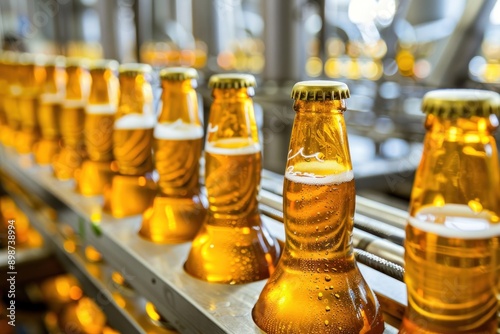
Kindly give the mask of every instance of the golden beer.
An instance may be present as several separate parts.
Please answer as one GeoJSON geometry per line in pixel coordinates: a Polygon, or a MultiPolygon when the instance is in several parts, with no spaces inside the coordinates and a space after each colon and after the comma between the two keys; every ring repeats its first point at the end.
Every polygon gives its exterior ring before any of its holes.
{"type": "Polygon", "coordinates": [[[66,69],[67,82],[66,85],[65,98],[62,105],[59,127],[60,128],[63,146],[60,152],[55,158],[53,165],[54,172],[56,177],[61,180],[72,179],[76,170],[80,167],[86,154],[84,148],[84,135],[83,130],[85,118],[85,107],[87,103],[89,90],[89,78],[86,61],[78,58],[67,58],[66,69]]]}
{"type": "Polygon", "coordinates": [[[18,75],[21,89],[18,102],[18,106],[20,113],[21,129],[16,140],[16,150],[20,153],[29,153],[33,151],[33,145],[38,141],[40,134],[37,115],[38,107],[38,99],[41,92],[41,88],[42,84],[45,80],[46,71],[43,65],[45,61],[43,57],[25,53],[20,55],[18,65],[18,69],[16,75],[18,75]]]}
{"type": "Polygon", "coordinates": [[[197,96],[194,87],[198,76],[196,70],[188,68],[167,68],[160,72],[163,88],[159,121],[154,130],[154,151],[155,165],[159,175],[158,192],[153,205],[144,212],[142,225],[139,234],[149,240],[159,243],[176,243],[191,240],[196,234],[205,218],[206,210],[200,197],[199,174],[199,161],[202,149],[203,130],[199,116],[197,96]]]}
{"type": "Polygon", "coordinates": [[[345,84],[333,81],[307,81],[296,83],[292,92],[296,114],[291,136],[284,181],[284,219],[286,238],[285,248],[276,269],[267,282],[252,312],[255,323],[267,333],[382,333],[384,329],[381,309],[374,294],[363,278],[356,264],[351,241],[354,223],[355,197],[354,179],[343,114],[346,109],[344,100],[349,97],[349,90],[345,84]]]}
{"type": "Polygon", "coordinates": [[[3,143],[7,146],[14,146],[16,142],[16,138],[21,126],[21,118],[18,106],[19,97],[21,93],[21,89],[19,81],[19,76],[16,74],[18,66],[17,62],[18,58],[18,54],[14,52],[8,51],[3,54],[4,66],[4,70],[3,74],[7,82],[7,91],[3,98],[3,108],[7,124],[6,133],[3,134],[3,143]]]}
{"type": "Polygon", "coordinates": [[[113,159],[113,133],[114,119],[118,103],[119,83],[116,73],[118,69],[118,62],[111,60],[96,60],[91,63],[89,69],[91,80],[91,86],[88,104],[85,109],[84,140],[88,159],[83,162],[81,167],[75,174],[76,188],[79,193],[89,196],[103,194],[104,188],[111,183],[113,172],[111,166],[113,159]]]}
{"type": "Polygon", "coordinates": [[[149,79],[152,69],[149,65],[141,64],[124,64],[119,67],[120,98],[114,124],[113,139],[113,154],[116,160],[118,170],[118,174],[113,177],[111,186],[106,188],[104,192],[105,198],[104,209],[116,217],[123,217],[143,213],[151,203],[154,197],[156,186],[151,175],[153,169],[152,156],[152,150],[153,132],[156,121],[152,108],[153,98],[151,85],[149,79]]]}
{"type": "Polygon", "coordinates": [[[185,270],[190,274],[205,281],[229,284],[240,284],[265,279],[274,271],[280,252],[278,243],[268,232],[262,224],[258,209],[257,196],[260,184],[261,160],[261,152],[253,108],[252,99],[255,80],[253,76],[241,74],[212,75],[209,84],[213,89],[214,102],[211,107],[205,150],[205,183],[209,202],[208,217],[193,241],[191,250],[185,265],[185,270]]]}
{"type": "Polygon", "coordinates": [[[37,115],[38,122],[41,134],[41,138],[39,142],[35,144],[34,151],[35,161],[39,164],[51,164],[55,155],[60,151],[60,145],[61,135],[59,127],[59,123],[61,115],[62,105],[64,98],[65,75],[64,71],[65,61],[64,57],[52,57],[48,59],[45,68],[46,75],[39,101],[37,115]]]}
{"type": "Polygon", "coordinates": [[[500,270],[500,227],[499,220],[500,206],[498,153],[495,140],[492,134],[498,125],[497,117],[500,106],[500,98],[497,93],[474,90],[438,90],[425,94],[423,102],[423,111],[427,114],[424,150],[416,175],[410,202],[410,216],[406,230],[405,253],[406,272],[405,277],[408,293],[408,305],[400,333],[496,333],[498,304],[496,300],[500,270]]]}
{"type": "Polygon", "coordinates": [[[9,88],[8,87],[7,74],[6,76],[7,66],[4,54],[1,54],[0,57],[0,143],[3,144],[6,139],[8,142],[8,138],[3,138],[8,135],[9,130],[7,120],[7,118],[4,107],[4,99],[7,92],[9,88]]]}

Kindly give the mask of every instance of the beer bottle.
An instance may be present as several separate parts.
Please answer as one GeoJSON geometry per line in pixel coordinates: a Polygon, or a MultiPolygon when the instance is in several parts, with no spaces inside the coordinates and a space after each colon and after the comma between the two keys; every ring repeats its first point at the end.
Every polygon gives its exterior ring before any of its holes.
{"type": "Polygon", "coordinates": [[[255,323],[267,333],[280,333],[290,331],[297,333],[382,333],[384,329],[381,309],[374,294],[363,278],[355,261],[352,244],[353,222],[355,206],[355,188],[344,117],[346,106],[345,100],[351,95],[346,84],[333,81],[303,81],[295,84],[291,93],[296,113],[291,135],[286,167],[283,195],[283,207],[286,241],[282,256],[275,271],[268,280],[252,312],[255,323]]]}
{"type": "Polygon", "coordinates": [[[400,333],[496,333],[498,304],[495,295],[495,286],[498,282],[499,272],[500,206],[498,154],[493,132],[498,126],[498,115],[500,108],[500,98],[497,93],[477,90],[433,90],[423,97],[423,111],[427,114],[425,124],[427,130],[421,161],[417,170],[410,201],[410,216],[406,229],[405,254],[405,278],[408,294],[408,304],[400,333]]]}
{"type": "Polygon", "coordinates": [[[177,243],[191,240],[197,233],[206,215],[206,210],[200,196],[199,177],[199,161],[202,149],[203,129],[199,118],[198,101],[195,87],[198,74],[196,70],[191,68],[166,68],[160,71],[161,84],[163,88],[158,121],[154,131],[154,157],[156,169],[159,175],[158,192],[151,207],[145,211],[141,228],[138,234],[152,241],[160,243],[177,243]]]}
{"type": "Polygon", "coordinates": [[[208,216],[194,240],[184,269],[190,274],[205,281],[230,284],[246,283],[267,278],[274,270],[279,254],[279,244],[269,234],[262,224],[258,209],[257,197],[260,185],[261,161],[261,150],[254,113],[252,98],[256,82],[253,76],[245,74],[223,74],[211,76],[208,84],[213,90],[214,101],[211,107],[205,147],[205,184],[208,197],[208,216]]]}
{"type": "Polygon", "coordinates": [[[19,75],[17,74],[19,53],[8,51],[3,53],[4,66],[2,75],[5,77],[7,84],[7,91],[3,98],[3,107],[7,125],[6,131],[3,135],[3,144],[7,146],[14,146],[21,127],[21,117],[18,105],[21,89],[19,79],[19,75]]]}
{"type": "Polygon", "coordinates": [[[75,176],[77,192],[87,196],[98,195],[103,194],[104,187],[110,184],[113,176],[112,166],[113,156],[112,148],[113,144],[112,140],[114,119],[117,108],[119,95],[119,85],[117,73],[119,64],[114,60],[95,60],[90,63],[89,70],[91,81],[89,99],[85,108],[84,141],[88,159],[84,161],[80,169],[76,171],[75,176]]]}
{"type": "Polygon", "coordinates": [[[45,65],[45,80],[42,86],[38,106],[37,117],[40,128],[41,138],[35,145],[34,150],[34,157],[37,164],[46,165],[51,163],[55,155],[59,152],[61,136],[59,126],[59,121],[61,116],[62,104],[64,99],[65,81],[65,58],[61,56],[54,56],[47,59],[45,65]]]}
{"type": "Polygon", "coordinates": [[[113,152],[118,168],[118,174],[112,177],[111,187],[106,187],[104,192],[105,198],[104,209],[116,217],[121,217],[139,214],[144,212],[152,202],[155,195],[156,187],[151,174],[153,169],[152,156],[152,149],[153,131],[156,121],[153,111],[153,95],[150,80],[152,69],[149,65],[133,63],[119,65],[120,98],[115,118],[113,134],[113,152]]]}
{"type": "Polygon", "coordinates": [[[5,141],[8,141],[8,138],[6,138],[8,135],[9,129],[7,121],[7,117],[5,111],[4,104],[5,96],[9,88],[8,83],[6,72],[7,70],[7,66],[4,53],[0,54],[0,143],[3,145],[5,141]]]}
{"type": "Polygon", "coordinates": [[[63,101],[61,114],[59,122],[63,146],[61,150],[55,157],[53,163],[54,175],[61,180],[66,180],[74,178],[74,174],[77,168],[79,168],[85,157],[83,129],[85,117],[85,105],[87,104],[90,80],[87,68],[88,64],[87,60],[79,58],[66,58],[66,75],[67,79],[65,91],[65,97],[63,101]]]}
{"type": "Polygon", "coordinates": [[[41,92],[41,86],[45,79],[45,69],[43,66],[43,56],[26,53],[22,53],[19,58],[17,75],[19,76],[21,90],[19,96],[18,105],[20,116],[21,129],[16,140],[16,151],[23,154],[33,152],[33,145],[38,141],[40,134],[37,115],[38,107],[38,99],[41,92]]]}

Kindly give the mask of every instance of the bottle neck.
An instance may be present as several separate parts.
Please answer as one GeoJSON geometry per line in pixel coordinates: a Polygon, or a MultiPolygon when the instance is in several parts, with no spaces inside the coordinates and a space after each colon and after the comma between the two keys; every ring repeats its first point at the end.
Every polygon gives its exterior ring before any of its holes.
{"type": "Polygon", "coordinates": [[[197,94],[192,84],[191,80],[174,81],[166,80],[162,80],[162,86],[161,107],[158,122],[161,123],[172,123],[180,120],[184,123],[196,125],[201,125],[199,114],[197,94]]]}
{"type": "Polygon", "coordinates": [[[138,74],[136,75],[123,75],[119,77],[120,88],[120,92],[119,106],[116,115],[116,119],[129,114],[142,114],[153,115],[152,105],[153,103],[153,96],[151,84],[149,82],[143,74],[138,74]]]}
{"type": "Polygon", "coordinates": [[[214,100],[211,107],[207,135],[207,143],[221,142],[222,141],[230,143],[231,148],[239,148],[247,146],[259,146],[259,152],[260,150],[257,125],[255,118],[253,103],[251,96],[253,95],[253,88],[242,88],[238,89],[214,89],[213,94],[214,100]]]}
{"type": "Polygon", "coordinates": [[[116,105],[118,101],[117,102],[118,92],[118,81],[117,77],[113,74],[111,70],[107,69],[100,69],[98,70],[91,70],[91,77],[92,81],[91,88],[89,98],[89,104],[94,105],[116,105]]]}
{"type": "Polygon", "coordinates": [[[500,213],[500,197],[498,191],[498,186],[500,181],[498,156],[496,142],[492,134],[498,126],[498,118],[492,114],[489,118],[478,117],[449,119],[432,115],[428,115],[425,123],[427,131],[425,138],[422,158],[416,173],[410,204],[410,215],[415,216],[419,210],[427,206],[443,206],[447,204],[459,204],[469,206],[472,211],[479,212],[485,210],[500,213]]]}
{"type": "Polygon", "coordinates": [[[66,69],[67,78],[65,95],[66,100],[80,100],[85,101],[88,96],[89,81],[88,74],[85,70],[79,67],[70,67],[66,69]]]}

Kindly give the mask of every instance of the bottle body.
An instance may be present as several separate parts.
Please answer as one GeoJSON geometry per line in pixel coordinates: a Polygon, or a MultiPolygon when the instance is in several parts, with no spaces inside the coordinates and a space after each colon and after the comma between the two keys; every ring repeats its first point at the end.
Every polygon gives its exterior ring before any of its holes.
{"type": "Polygon", "coordinates": [[[61,115],[64,96],[65,75],[62,66],[64,63],[63,58],[54,58],[51,63],[46,64],[45,69],[46,75],[44,84],[39,99],[37,114],[37,118],[40,129],[41,137],[40,141],[34,146],[34,155],[36,163],[44,165],[51,164],[54,157],[60,150],[61,132],[60,134],[59,122],[61,115]]]}
{"type": "MultiPolygon", "coordinates": [[[[426,133],[422,158],[416,174],[410,205],[410,215],[406,229],[405,252],[405,278],[408,294],[408,304],[400,333],[496,333],[498,304],[496,294],[498,290],[498,276],[500,272],[500,237],[499,213],[500,197],[497,189],[499,182],[498,155],[495,140],[491,134],[499,124],[495,115],[479,115],[451,117],[437,113],[428,113],[426,120],[426,133]]],[[[468,92],[458,90],[451,102],[446,94],[443,101],[455,108],[456,100],[468,92]]],[[[475,100],[483,94],[479,91],[469,103],[469,109],[473,109],[475,100]]]]}
{"type": "Polygon", "coordinates": [[[213,93],[214,101],[211,107],[205,151],[205,183],[208,199],[208,213],[207,218],[194,240],[185,267],[188,273],[205,281],[229,284],[240,284],[267,278],[274,270],[280,251],[276,240],[272,238],[262,224],[258,210],[257,194],[260,186],[261,154],[251,96],[253,89],[241,88],[216,88],[213,93]]]}
{"type": "Polygon", "coordinates": [[[384,326],[378,301],[360,273],[355,261],[351,241],[354,223],[355,195],[354,181],[343,115],[346,103],[342,100],[326,101],[296,101],[294,107],[297,113],[293,125],[284,184],[284,218],[286,241],[284,250],[275,272],[267,282],[252,312],[253,319],[259,327],[268,333],[282,333],[284,328],[292,329],[297,333],[382,333],[384,326]]]}
{"type": "Polygon", "coordinates": [[[18,73],[20,80],[21,88],[18,102],[18,106],[20,114],[20,120],[21,130],[16,141],[16,148],[19,153],[32,153],[34,144],[39,140],[40,132],[37,114],[39,102],[39,96],[41,92],[40,87],[45,79],[46,72],[44,67],[38,65],[34,55],[20,55],[20,64],[18,64],[18,73]]]}
{"type": "Polygon", "coordinates": [[[81,165],[86,155],[84,147],[84,136],[85,108],[88,98],[89,80],[88,73],[85,67],[85,63],[80,60],[73,60],[66,68],[67,81],[66,86],[65,97],[63,101],[59,124],[63,146],[61,150],[54,160],[53,165],[54,173],[57,178],[63,180],[74,178],[74,173],[81,165]]]}

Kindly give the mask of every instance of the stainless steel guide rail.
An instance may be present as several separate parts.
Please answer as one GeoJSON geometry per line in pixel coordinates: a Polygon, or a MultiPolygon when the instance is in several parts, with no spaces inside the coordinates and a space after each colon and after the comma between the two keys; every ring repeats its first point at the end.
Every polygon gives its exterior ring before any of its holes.
{"type": "MultiPolygon", "coordinates": [[[[137,233],[141,222],[141,217],[137,216],[123,219],[116,219],[102,212],[102,197],[85,197],[74,193],[74,181],[58,181],[53,177],[50,169],[32,165],[28,156],[20,156],[5,148],[0,148],[0,169],[24,189],[42,200],[46,199],[53,204],[58,213],[58,221],[68,224],[84,238],[86,243],[94,246],[103,256],[106,263],[122,274],[137,293],[153,303],[161,314],[176,328],[183,333],[262,333],[251,318],[251,310],[259,295],[266,281],[262,281],[241,285],[226,285],[207,283],[194,278],[184,272],[183,265],[190,247],[189,243],[174,245],[160,245],[149,242],[139,237],[137,233]]],[[[406,304],[406,289],[404,283],[367,266],[358,264],[366,280],[377,294],[387,318],[396,321],[400,320],[406,304]]],[[[262,219],[273,235],[283,240],[284,231],[282,223],[263,214],[262,219]]],[[[387,324],[385,333],[398,333],[395,328],[387,324]]],[[[280,207],[274,210],[280,213],[280,207]]],[[[37,225],[41,230],[45,227],[37,225]]],[[[359,236],[362,231],[355,232],[359,236]]]]}

